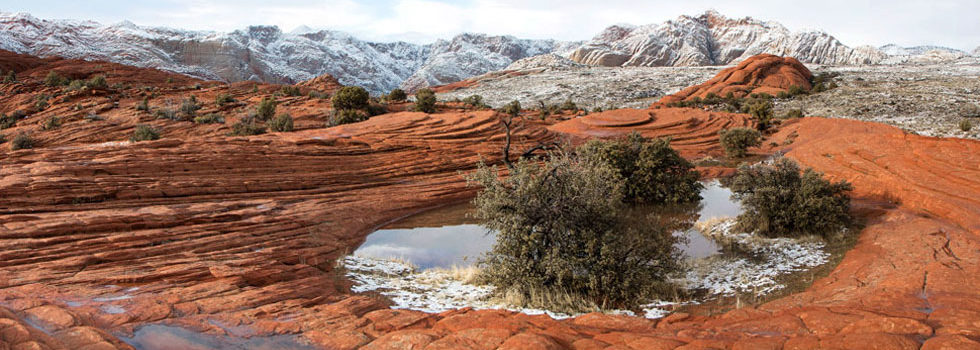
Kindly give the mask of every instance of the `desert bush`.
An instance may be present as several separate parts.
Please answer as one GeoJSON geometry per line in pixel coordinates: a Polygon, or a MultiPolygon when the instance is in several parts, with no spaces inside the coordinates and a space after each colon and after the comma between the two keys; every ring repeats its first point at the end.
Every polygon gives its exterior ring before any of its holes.
{"type": "Polygon", "coordinates": [[[293,97],[302,95],[301,90],[298,86],[289,85],[285,85],[280,88],[280,94],[285,96],[289,96],[293,97]]]}
{"type": "Polygon", "coordinates": [[[424,88],[417,91],[415,95],[416,99],[415,109],[418,111],[428,113],[433,113],[437,110],[435,106],[437,101],[435,94],[432,90],[427,88],[424,88]]]}
{"type": "Polygon", "coordinates": [[[48,101],[48,97],[45,95],[40,95],[36,100],[33,109],[35,112],[39,112],[45,110],[49,105],[48,101]]]}
{"type": "Polygon", "coordinates": [[[262,99],[257,107],[255,114],[255,117],[262,121],[270,120],[275,114],[276,109],[278,104],[276,100],[272,98],[266,97],[262,99]]]}
{"type": "Polygon", "coordinates": [[[784,116],[785,119],[789,119],[802,118],[804,117],[804,112],[800,109],[792,109],[788,111],[787,112],[784,116]]]}
{"type": "Polygon", "coordinates": [[[72,80],[68,85],[66,89],[68,90],[66,91],[76,91],[81,90],[86,87],[86,82],[82,80],[72,80]]]}
{"type": "Polygon", "coordinates": [[[192,120],[196,114],[197,110],[201,109],[202,107],[198,102],[194,95],[190,95],[189,97],[183,100],[180,107],[181,119],[186,120],[192,120]]]}
{"type": "Polygon", "coordinates": [[[384,114],[388,112],[387,104],[371,101],[368,105],[366,109],[368,116],[374,116],[384,114]]]}
{"type": "Polygon", "coordinates": [[[13,83],[17,82],[17,79],[15,71],[11,70],[5,76],[4,74],[3,83],[13,83]]]}
{"type": "Polygon", "coordinates": [[[543,164],[528,160],[518,161],[507,177],[498,177],[497,168],[482,165],[470,179],[484,188],[475,198],[476,216],[489,229],[496,231],[496,243],[480,262],[486,281],[497,287],[495,292],[512,301],[530,303],[529,307],[549,308],[572,312],[584,310],[561,310],[575,305],[540,305],[554,299],[534,295],[572,295],[571,299],[584,299],[603,307],[633,307],[667,289],[666,275],[677,269],[678,251],[673,247],[678,238],[654,224],[636,224],[625,217],[623,198],[624,179],[609,164],[563,154],[556,154],[543,164]]]}
{"type": "Polygon", "coordinates": [[[59,128],[62,124],[61,118],[60,118],[56,116],[52,116],[48,118],[47,118],[45,122],[42,126],[43,131],[44,130],[53,130],[59,128]]]}
{"type": "Polygon", "coordinates": [[[734,158],[745,157],[747,148],[761,146],[761,134],[758,130],[747,128],[733,128],[719,131],[720,142],[728,156],[734,158]]]}
{"type": "Polygon", "coordinates": [[[49,86],[54,87],[60,86],[68,84],[68,80],[57,73],[57,72],[53,70],[48,73],[44,80],[44,83],[49,86]]]}
{"type": "Polygon", "coordinates": [[[270,130],[274,132],[288,132],[293,130],[293,118],[287,113],[282,113],[277,116],[271,120],[267,123],[270,130]]]}
{"type": "Polygon", "coordinates": [[[155,118],[159,119],[178,120],[178,115],[176,111],[172,109],[164,108],[159,108],[154,113],[155,118]]]}
{"type": "Polygon", "coordinates": [[[648,139],[635,132],[621,139],[607,141],[591,140],[576,150],[579,156],[592,161],[604,163],[617,171],[618,175],[625,179],[623,198],[629,202],[651,204],[684,203],[700,200],[700,191],[703,187],[699,181],[700,174],[694,170],[694,166],[671,148],[669,139],[648,139]]]}
{"type": "Polygon", "coordinates": [[[761,131],[767,130],[771,126],[773,114],[773,104],[770,98],[759,97],[748,100],[743,106],[743,111],[751,115],[756,120],[758,129],[761,131]]]}
{"type": "Polygon", "coordinates": [[[316,90],[312,90],[308,93],[308,97],[312,99],[325,99],[330,98],[330,94],[316,90]]]}
{"type": "Polygon", "coordinates": [[[87,87],[94,89],[104,89],[108,87],[107,81],[104,75],[96,75],[89,80],[86,84],[87,87]]]}
{"type": "Polygon", "coordinates": [[[368,116],[364,113],[357,110],[348,109],[346,110],[335,111],[331,117],[328,122],[328,126],[334,126],[359,122],[367,120],[368,116]]]}
{"type": "Polygon", "coordinates": [[[16,125],[19,120],[24,118],[27,115],[22,111],[15,111],[9,115],[5,114],[0,114],[0,130],[10,128],[16,125]]]}
{"type": "Polygon", "coordinates": [[[133,134],[130,138],[130,142],[138,142],[145,141],[156,140],[160,138],[160,134],[158,130],[150,125],[144,124],[140,124],[135,127],[133,134]]]}
{"type": "Polygon", "coordinates": [[[807,94],[807,92],[803,87],[796,85],[791,85],[788,90],[788,94],[792,97],[793,96],[803,95],[807,94]]]}
{"type": "Polygon", "coordinates": [[[396,88],[392,90],[391,90],[389,94],[388,95],[388,100],[396,102],[401,102],[406,100],[407,99],[407,95],[404,90],[396,88]]]}
{"type": "Polygon", "coordinates": [[[565,111],[576,111],[578,110],[578,106],[570,99],[566,99],[560,106],[560,110],[565,111]]]}
{"type": "Polygon", "coordinates": [[[226,93],[221,93],[216,96],[215,100],[215,104],[219,107],[223,107],[224,105],[236,102],[236,101],[230,94],[226,93]]]}
{"type": "Polygon", "coordinates": [[[11,140],[10,145],[10,150],[31,149],[34,145],[34,141],[30,135],[25,133],[20,133],[11,140]]]}
{"type": "Polygon", "coordinates": [[[363,109],[367,107],[369,100],[369,93],[364,88],[357,86],[346,86],[339,89],[332,98],[332,106],[335,110],[358,109],[363,109]]]}
{"type": "Polygon", "coordinates": [[[499,112],[512,117],[517,117],[520,113],[522,108],[520,102],[515,100],[500,108],[498,111],[499,112]]]}
{"type": "Polygon", "coordinates": [[[246,117],[232,125],[232,130],[230,134],[232,136],[247,136],[263,134],[266,132],[266,128],[263,126],[255,122],[254,118],[250,118],[246,117]]]}
{"type": "Polygon", "coordinates": [[[474,94],[469,96],[462,99],[462,102],[467,105],[471,106],[475,108],[484,108],[489,107],[483,102],[483,96],[474,94]]]}
{"type": "Polygon", "coordinates": [[[825,237],[846,227],[851,221],[849,210],[851,184],[845,181],[833,183],[823,178],[821,173],[808,169],[801,174],[799,166],[788,158],[779,158],[771,164],[744,165],[740,166],[730,185],[734,197],[740,200],[744,211],[737,219],[739,229],[756,232],[769,237],[792,237],[804,235],[821,235],[825,237]]]}
{"type": "Polygon", "coordinates": [[[973,125],[971,121],[966,119],[960,121],[959,126],[960,130],[966,132],[970,131],[972,129],[973,125]]]}
{"type": "Polygon", "coordinates": [[[960,116],[967,118],[980,118],[980,106],[972,103],[967,103],[960,106],[959,111],[960,116]]]}
{"type": "Polygon", "coordinates": [[[192,120],[198,124],[223,124],[225,121],[221,115],[217,113],[210,113],[205,115],[196,117],[192,120]]]}

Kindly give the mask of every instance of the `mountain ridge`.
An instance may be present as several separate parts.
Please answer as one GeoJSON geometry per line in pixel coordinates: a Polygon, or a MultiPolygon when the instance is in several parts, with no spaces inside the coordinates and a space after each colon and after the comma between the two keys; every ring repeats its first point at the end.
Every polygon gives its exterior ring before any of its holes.
{"type": "Polygon", "coordinates": [[[412,91],[422,87],[451,83],[489,72],[501,70],[520,59],[547,54],[555,54],[579,63],[597,66],[684,66],[729,65],[755,54],[764,53],[795,57],[804,63],[843,64],[899,63],[955,59],[969,54],[962,51],[927,50],[915,55],[917,48],[884,47],[880,49],[868,46],[848,47],[823,31],[791,32],[777,22],[742,18],[728,18],[712,10],[697,16],[683,16],[662,23],[642,25],[617,24],[608,27],[588,41],[564,41],[464,33],[428,44],[365,41],[345,32],[301,27],[286,33],[276,26],[253,26],[228,32],[190,30],[136,25],[128,20],[108,25],[88,20],[47,20],[24,14],[0,13],[0,49],[43,57],[57,56],[76,59],[101,60],[142,67],[152,67],[205,79],[231,82],[251,80],[275,83],[297,83],[328,73],[346,85],[361,85],[374,93],[383,93],[397,87],[412,91]]]}

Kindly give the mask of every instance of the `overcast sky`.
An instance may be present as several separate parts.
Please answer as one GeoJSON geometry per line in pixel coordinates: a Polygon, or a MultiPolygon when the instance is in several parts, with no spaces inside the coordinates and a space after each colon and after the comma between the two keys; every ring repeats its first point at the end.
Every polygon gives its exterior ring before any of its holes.
{"type": "Polygon", "coordinates": [[[631,1],[609,0],[441,0],[390,0],[368,1],[336,0],[157,0],[150,2],[127,0],[29,0],[0,0],[0,11],[29,13],[44,19],[92,19],[106,24],[129,20],[140,25],[164,26],[189,29],[227,31],[257,24],[277,25],[286,32],[302,25],[345,31],[367,40],[402,40],[423,43],[465,32],[513,35],[524,38],[551,38],[565,40],[586,40],[609,25],[620,23],[640,24],[657,23],[685,14],[695,15],[712,8],[730,17],[746,16],[780,22],[791,30],[820,29],[829,32],[847,45],[879,45],[894,43],[905,46],[932,44],[970,50],[980,46],[980,0],[820,0],[798,1],[776,0],[722,1],[698,0],[643,0],[631,1]]]}

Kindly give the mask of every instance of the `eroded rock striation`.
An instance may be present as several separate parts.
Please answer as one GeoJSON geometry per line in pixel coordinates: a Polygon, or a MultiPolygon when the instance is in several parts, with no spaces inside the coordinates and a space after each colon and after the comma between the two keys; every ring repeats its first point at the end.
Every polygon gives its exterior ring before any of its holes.
{"type": "Polygon", "coordinates": [[[775,96],[781,92],[786,92],[792,87],[798,87],[808,92],[811,88],[812,73],[797,60],[791,57],[781,57],[772,55],[762,54],[751,57],[736,66],[724,69],[711,79],[704,83],[686,88],[672,95],[666,96],[656,103],[655,106],[698,98],[705,98],[709,93],[723,98],[730,93],[735,97],[743,97],[756,93],[763,93],[775,96]]]}
{"type": "MultiPolygon", "coordinates": [[[[324,128],[329,102],[307,96],[277,96],[281,109],[296,116],[299,131],[243,137],[227,137],[228,126],[159,119],[135,109],[141,89],[123,87],[56,96],[46,110],[30,114],[2,133],[31,132],[40,141],[34,149],[0,152],[0,349],[131,349],[119,340],[144,325],[165,323],[208,335],[245,334],[254,337],[292,333],[320,349],[444,348],[666,348],[787,348],[971,349],[980,347],[980,295],[976,288],[980,274],[980,182],[980,141],[910,135],[886,125],[840,119],[806,118],[786,122],[766,140],[764,152],[781,152],[836,179],[854,182],[854,211],[865,221],[856,245],[827,277],[818,278],[807,290],[768,303],[707,315],[677,313],[659,320],[596,314],[561,320],[497,310],[456,310],[438,314],[388,309],[383,298],[349,293],[335,260],[354,249],[373,228],[405,215],[471,198],[474,193],[459,173],[470,171],[480,159],[497,163],[504,134],[493,111],[448,111],[432,114],[406,112],[383,114],[364,122],[324,128]],[[163,129],[161,140],[133,143],[125,141],[136,123],[150,123],[163,129]],[[64,113],[64,123],[54,130],[41,127],[48,113],[64,113]],[[88,111],[100,108],[103,120],[83,119],[88,111]]],[[[551,119],[523,123],[514,137],[518,149],[572,135],[613,136],[635,129],[651,136],[672,136],[684,154],[720,154],[710,129],[748,123],[748,116],[681,109],[611,111],[573,123],[551,119]]],[[[271,85],[168,81],[172,74],[131,68],[121,76],[99,70],[113,67],[99,62],[64,61],[82,71],[107,74],[110,85],[145,75],[157,94],[153,101],[230,93],[239,101],[226,107],[208,106],[233,121],[279,89],[271,85]]],[[[4,85],[3,114],[31,105],[38,94],[58,94],[60,90],[42,86],[45,66],[23,61],[17,83],[4,85]]]]}

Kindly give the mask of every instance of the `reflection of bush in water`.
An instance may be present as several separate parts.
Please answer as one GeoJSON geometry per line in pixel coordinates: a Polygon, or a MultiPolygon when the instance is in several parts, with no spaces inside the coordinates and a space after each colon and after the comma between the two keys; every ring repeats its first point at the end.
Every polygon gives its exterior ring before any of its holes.
{"type": "Polygon", "coordinates": [[[607,163],[585,157],[576,158],[566,154],[557,154],[543,164],[527,161],[517,162],[507,178],[499,178],[496,168],[482,165],[472,179],[485,187],[474,200],[477,217],[490,229],[497,231],[497,243],[481,262],[485,280],[497,287],[497,296],[518,306],[545,308],[555,311],[570,312],[592,311],[596,306],[604,308],[636,308],[641,301],[673,293],[674,289],[666,280],[667,275],[678,268],[679,253],[674,246],[677,240],[654,216],[631,217],[623,204],[625,181],[618,171],[607,163]]]}

